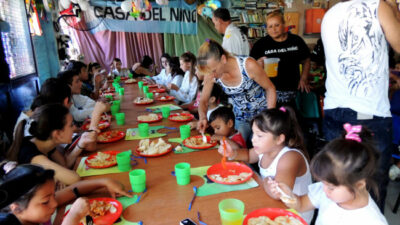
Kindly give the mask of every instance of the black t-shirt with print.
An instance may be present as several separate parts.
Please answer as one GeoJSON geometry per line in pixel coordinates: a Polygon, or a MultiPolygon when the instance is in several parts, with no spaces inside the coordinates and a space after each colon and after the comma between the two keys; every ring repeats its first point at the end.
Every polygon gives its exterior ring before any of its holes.
{"type": "Polygon", "coordinates": [[[310,52],[307,46],[302,38],[289,32],[286,40],[282,42],[276,42],[269,36],[264,37],[256,42],[250,52],[250,56],[256,59],[256,60],[264,56],[268,58],[278,58],[280,59],[278,67],[278,76],[270,78],[274,84],[277,90],[282,91],[296,91],[300,78],[300,71],[299,66],[302,61],[310,57],[310,52]]]}

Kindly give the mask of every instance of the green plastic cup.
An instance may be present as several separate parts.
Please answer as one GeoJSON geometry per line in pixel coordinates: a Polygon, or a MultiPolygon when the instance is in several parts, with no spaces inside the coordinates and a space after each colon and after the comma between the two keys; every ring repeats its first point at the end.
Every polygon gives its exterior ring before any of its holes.
{"type": "Polygon", "coordinates": [[[124,88],[119,88],[118,91],[119,95],[124,95],[124,88]]]}
{"type": "Polygon", "coordinates": [[[113,100],[113,96],[111,95],[107,95],[105,96],[108,101],[112,101],[113,100]]]}
{"type": "Polygon", "coordinates": [[[128,151],[121,152],[116,155],[117,165],[119,170],[122,172],[130,171],[131,169],[131,152],[130,150],[128,151]]]}
{"type": "Polygon", "coordinates": [[[146,175],[145,170],[141,169],[134,169],[136,170],[132,170],[129,174],[129,178],[131,183],[132,191],[136,193],[142,192],[145,190],[146,186],[146,175]]]}
{"type": "Polygon", "coordinates": [[[149,87],[147,86],[143,86],[143,92],[145,93],[149,93],[149,87]]]}
{"type": "Polygon", "coordinates": [[[142,137],[148,137],[149,135],[149,124],[147,123],[140,123],[138,126],[139,132],[139,136],[142,137]]]}
{"type": "Polygon", "coordinates": [[[143,81],[138,81],[138,85],[139,89],[142,89],[143,85],[143,81]]]}
{"type": "Polygon", "coordinates": [[[191,125],[181,125],[180,128],[180,132],[181,140],[183,140],[189,137],[190,137],[190,131],[191,133],[190,126],[191,125]]]}
{"type": "Polygon", "coordinates": [[[133,78],[133,74],[131,73],[129,73],[128,76],[131,80],[133,78]]]}
{"type": "Polygon", "coordinates": [[[170,114],[170,107],[168,106],[164,106],[160,108],[162,109],[161,110],[163,118],[168,118],[170,114]]]}
{"type": "Polygon", "coordinates": [[[111,113],[114,117],[119,111],[119,105],[117,105],[113,104],[112,106],[111,104],[110,110],[111,108],[111,113]]]}
{"type": "Polygon", "coordinates": [[[118,106],[118,112],[120,109],[120,105],[121,101],[119,100],[114,100],[113,102],[112,100],[112,105],[114,105],[118,106]]]}
{"type": "Polygon", "coordinates": [[[125,123],[125,113],[117,113],[115,114],[116,120],[117,125],[124,125],[125,123]]]}
{"type": "Polygon", "coordinates": [[[185,162],[183,162],[175,165],[175,174],[178,186],[179,185],[186,185],[190,183],[190,164],[185,162]]]}
{"type": "Polygon", "coordinates": [[[146,97],[150,99],[154,99],[154,94],[152,93],[146,93],[146,97]]]}
{"type": "Polygon", "coordinates": [[[114,79],[117,80],[118,83],[121,79],[121,78],[122,77],[118,76],[114,79]]]}
{"type": "Polygon", "coordinates": [[[220,214],[221,222],[222,225],[241,225],[243,221],[244,217],[244,208],[245,208],[244,204],[241,200],[235,199],[225,199],[219,202],[219,210],[220,214]]]}

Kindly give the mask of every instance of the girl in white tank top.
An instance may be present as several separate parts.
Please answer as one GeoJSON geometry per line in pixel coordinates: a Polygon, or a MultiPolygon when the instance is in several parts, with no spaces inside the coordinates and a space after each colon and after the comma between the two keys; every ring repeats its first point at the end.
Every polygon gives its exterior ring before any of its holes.
{"type": "MultiPolygon", "coordinates": [[[[282,107],[278,109],[269,109],[262,112],[253,118],[252,123],[253,136],[252,139],[253,148],[249,150],[245,149],[233,150],[228,144],[226,152],[229,159],[244,161],[250,163],[254,163],[258,162],[260,169],[260,173],[263,180],[264,191],[274,199],[279,199],[279,195],[272,192],[272,188],[269,179],[272,179],[280,183],[284,183],[298,195],[302,195],[307,193],[307,187],[312,183],[310,171],[307,159],[303,153],[299,149],[303,149],[303,140],[300,127],[298,125],[294,111],[288,107],[282,107]]],[[[313,211],[300,214],[310,224],[313,215],[313,211]]],[[[221,146],[219,152],[223,155],[223,149],[221,146]]]]}

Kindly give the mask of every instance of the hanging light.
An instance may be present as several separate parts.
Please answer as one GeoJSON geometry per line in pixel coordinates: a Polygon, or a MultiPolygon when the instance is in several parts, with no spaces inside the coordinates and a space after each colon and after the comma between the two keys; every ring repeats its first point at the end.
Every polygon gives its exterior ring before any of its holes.
{"type": "Polygon", "coordinates": [[[78,0],[78,3],[82,11],[86,11],[90,6],[89,2],[85,0],[78,0]]]}
{"type": "Polygon", "coordinates": [[[125,12],[130,12],[132,8],[132,1],[130,0],[125,0],[127,1],[123,1],[121,4],[121,9],[125,12]]]}
{"type": "Polygon", "coordinates": [[[61,3],[62,8],[67,9],[68,9],[71,3],[71,1],[69,0],[60,0],[60,5],[61,3]]]}
{"type": "Polygon", "coordinates": [[[167,0],[156,0],[156,3],[160,5],[168,5],[169,3],[169,1],[167,0]]]}

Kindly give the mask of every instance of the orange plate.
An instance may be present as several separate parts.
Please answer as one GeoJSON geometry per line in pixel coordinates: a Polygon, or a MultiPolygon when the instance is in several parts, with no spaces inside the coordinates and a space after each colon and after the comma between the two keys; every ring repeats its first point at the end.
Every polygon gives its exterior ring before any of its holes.
{"type": "MultiPolygon", "coordinates": [[[[117,141],[123,139],[125,136],[125,132],[121,131],[118,131],[118,135],[117,136],[107,140],[103,141],[101,141],[97,140],[98,143],[109,143],[117,141]]],[[[103,132],[98,135],[99,136],[105,135],[109,135],[109,134],[114,131],[105,131],[107,132],[103,132]]]]}
{"type": "Polygon", "coordinates": [[[150,88],[158,88],[158,85],[156,84],[152,84],[147,86],[150,88]]]}
{"type": "Polygon", "coordinates": [[[173,96],[164,96],[156,98],[156,100],[161,101],[170,101],[175,99],[175,97],[173,96]],[[165,99],[162,99],[162,97],[165,97],[165,99]]]}
{"type": "Polygon", "coordinates": [[[157,113],[158,119],[154,120],[146,121],[145,120],[141,120],[137,119],[138,122],[143,123],[149,123],[158,122],[162,120],[162,115],[158,114],[157,113]]]}
{"type": "Polygon", "coordinates": [[[171,144],[171,147],[166,151],[162,153],[150,155],[142,154],[137,149],[135,150],[136,154],[140,155],[138,156],[147,157],[156,157],[164,155],[172,151],[173,147],[171,144]]]}
{"type": "MultiPolygon", "coordinates": [[[[96,157],[98,153],[95,153],[91,155],[85,160],[85,163],[88,167],[97,169],[104,168],[112,167],[118,164],[117,163],[116,161],[115,164],[111,164],[106,166],[93,166],[87,161],[96,157]]],[[[103,153],[109,154],[111,155],[115,155],[121,152],[119,151],[104,151],[103,153]]]]}
{"type": "Polygon", "coordinates": [[[120,77],[120,80],[123,81],[128,79],[128,77],[120,77]]]}
{"type": "Polygon", "coordinates": [[[187,145],[186,142],[189,138],[196,138],[202,140],[202,136],[200,135],[196,136],[195,136],[187,138],[182,142],[184,146],[185,146],[192,149],[207,149],[213,147],[217,145],[217,142],[215,141],[211,141],[211,137],[209,136],[205,136],[207,137],[207,141],[209,145],[208,145],[201,147],[195,147],[187,145]]]}
{"type": "MultiPolygon", "coordinates": [[[[115,213],[112,213],[108,212],[103,216],[94,217],[93,220],[94,224],[99,225],[111,225],[121,216],[123,209],[122,205],[119,201],[112,198],[108,198],[105,197],[101,198],[94,198],[89,200],[90,203],[94,201],[95,200],[100,201],[104,201],[108,202],[114,206],[117,210],[115,213]]],[[[69,210],[65,213],[64,217],[68,214],[70,210],[69,210]]],[[[81,225],[83,225],[83,223],[78,224],[81,225]]]]}
{"type": "Polygon", "coordinates": [[[172,114],[167,118],[171,121],[178,122],[186,122],[191,121],[194,117],[194,115],[187,113],[174,113],[176,114],[172,114]],[[173,118],[177,116],[189,116],[190,118],[184,120],[180,120],[173,118]]]}
{"type": "Polygon", "coordinates": [[[138,103],[134,102],[134,104],[139,105],[148,105],[153,103],[154,102],[153,98],[151,102],[142,103],[138,103]]]}
{"type": "MultiPolygon", "coordinates": [[[[101,130],[103,130],[109,127],[110,127],[110,123],[106,120],[103,120],[99,122],[98,127],[101,130]]],[[[88,122],[83,125],[82,125],[81,129],[84,130],[88,130],[90,123],[90,121],[88,122]]]]}
{"type": "Polygon", "coordinates": [[[150,90],[150,92],[155,93],[162,93],[166,91],[164,88],[156,88],[158,89],[150,90]]]}
{"type": "Polygon", "coordinates": [[[207,170],[207,177],[216,183],[231,185],[243,183],[249,180],[253,175],[253,171],[246,165],[241,163],[235,162],[226,162],[225,165],[226,165],[226,169],[224,169],[221,163],[216,164],[212,166],[207,170]],[[250,173],[252,174],[247,178],[243,180],[235,182],[226,182],[218,181],[212,178],[211,177],[210,175],[216,174],[220,174],[221,177],[226,177],[230,175],[238,175],[243,172],[250,173]]]}
{"type": "Polygon", "coordinates": [[[243,222],[243,225],[247,225],[250,218],[253,218],[262,216],[266,216],[273,220],[277,217],[280,216],[286,216],[293,217],[297,219],[303,223],[301,224],[307,225],[307,223],[299,216],[294,213],[291,212],[283,209],[277,208],[261,208],[263,209],[258,209],[251,212],[246,216],[243,222]]]}

